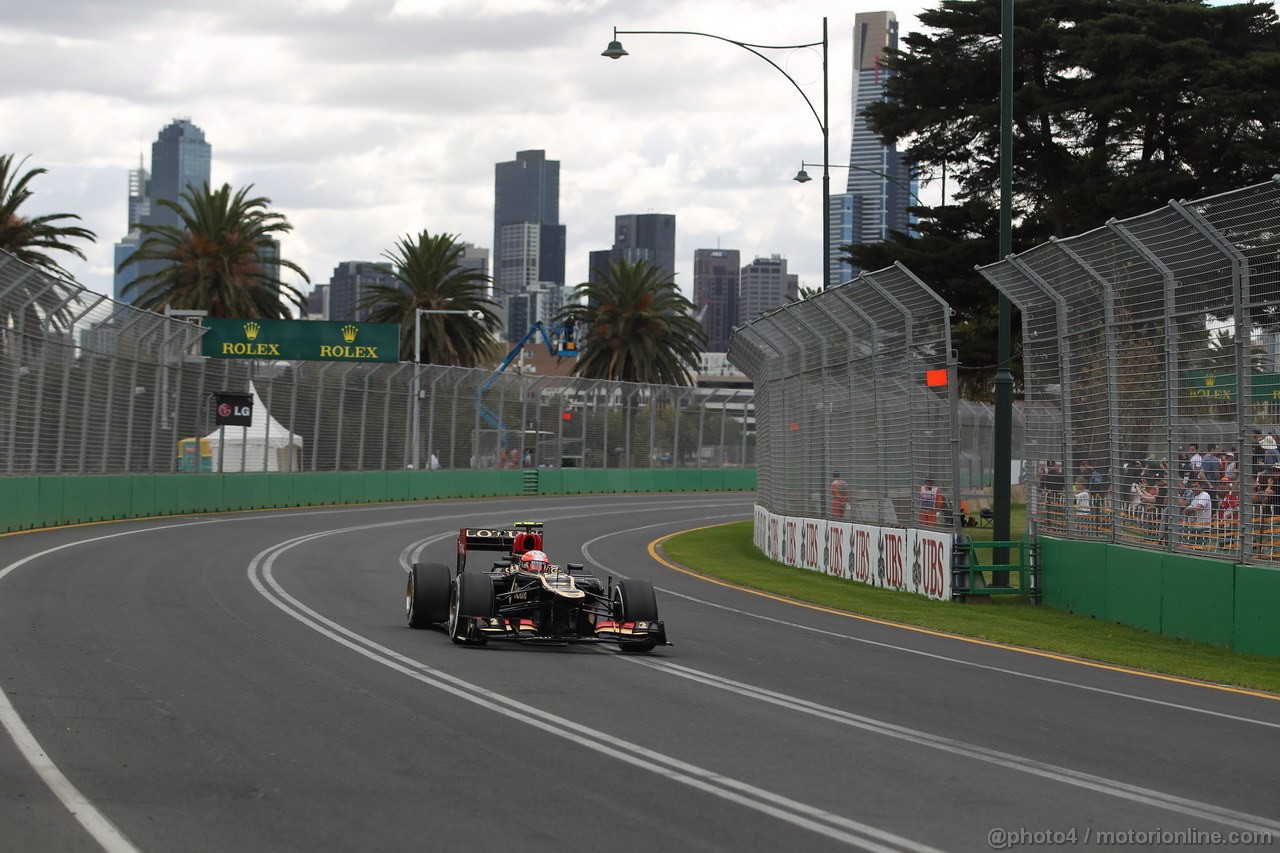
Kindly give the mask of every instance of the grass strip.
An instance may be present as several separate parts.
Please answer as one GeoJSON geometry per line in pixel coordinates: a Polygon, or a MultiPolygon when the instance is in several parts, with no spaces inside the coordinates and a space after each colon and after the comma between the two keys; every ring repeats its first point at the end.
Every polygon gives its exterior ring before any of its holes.
{"type": "Polygon", "coordinates": [[[989,603],[962,603],[935,601],[917,595],[878,588],[792,567],[768,559],[754,546],[751,520],[682,533],[663,542],[661,550],[665,557],[696,572],[739,585],[838,610],[964,636],[978,638],[1179,677],[1280,693],[1280,660],[1239,653],[1217,646],[1172,638],[1144,630],[1034,605],[1024,599],[994,596],[989,603]]]}

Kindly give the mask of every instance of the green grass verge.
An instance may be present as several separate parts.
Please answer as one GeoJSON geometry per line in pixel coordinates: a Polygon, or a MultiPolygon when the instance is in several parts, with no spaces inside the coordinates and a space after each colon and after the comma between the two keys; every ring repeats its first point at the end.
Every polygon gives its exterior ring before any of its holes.
{"type": "Polygon", "coordinates": [[[933,601],[914,594],[876,588],[776,563],[763,555],[753,544],[752,522],[746,521],[688,532],[664,541],[661,550],[668,559],[698,572],[739,585],[838,610],[926,628],[1186,678],[1280,693],[1280,660],[1242,654],[1221,647],[1170,638],[1152,632],[1064,612],[997,595],[988,603],[960,603],[933,601]]]}

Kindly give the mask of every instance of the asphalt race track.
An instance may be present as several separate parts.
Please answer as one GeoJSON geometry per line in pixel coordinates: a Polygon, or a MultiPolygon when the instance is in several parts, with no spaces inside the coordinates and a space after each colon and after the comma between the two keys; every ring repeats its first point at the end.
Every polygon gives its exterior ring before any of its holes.
{"type": "Polygon", "coordinates": [[[648,543],[670,532],[749,517],[752,496],[680,494],[460,501],[202,516],[76,527],[0,537],[0,850],[239,851],[600,851],[975,850],[1086,846],[1113,841],[1155,849],[1208,847],[1214,835],[1280,838],[1280,702],[1273,697],[1161,679],[879,624],[725,587],[674,569],[649,556],[648,543]],[[637,657],[598,647],[454,646],[441,631],[414,631],[404,624],[405,570],[414,559],[452,563],[457,528],[520,520],[547,522],[547,550],[555,562],[583,561],[615,576],[651,579],[672,645],[637,657]]]}

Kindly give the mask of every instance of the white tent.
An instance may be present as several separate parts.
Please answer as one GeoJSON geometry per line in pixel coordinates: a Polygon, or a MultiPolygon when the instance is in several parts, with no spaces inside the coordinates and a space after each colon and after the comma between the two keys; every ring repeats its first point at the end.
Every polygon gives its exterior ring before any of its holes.
{"type": "Polygon", "coordinates": [[[227,426],[218,428],[205,437],[210,446],[212,457],[212,470],[226,472],[301,471],[303,438],[291,433],[270,415],[254,388],[252,392],[253,402],[251,425],[247,427],[227,426]]]}

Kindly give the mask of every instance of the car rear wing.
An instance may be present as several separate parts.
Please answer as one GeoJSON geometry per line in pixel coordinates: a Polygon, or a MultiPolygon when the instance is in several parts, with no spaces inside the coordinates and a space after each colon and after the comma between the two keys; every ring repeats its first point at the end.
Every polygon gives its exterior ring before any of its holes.
{"type": "Polygon", "coordinates": [[[465,568],[467,553],[471,551],[497,551],[512,554],[518,538],[525,534],[535,534],[540,544],[543,527],[543,522],[516,522],[509,528],[460,528],[457,540],[457,571],[461,572],[465,568]]]}

